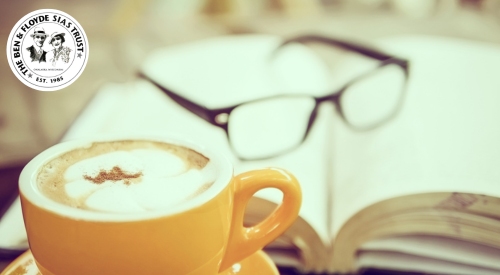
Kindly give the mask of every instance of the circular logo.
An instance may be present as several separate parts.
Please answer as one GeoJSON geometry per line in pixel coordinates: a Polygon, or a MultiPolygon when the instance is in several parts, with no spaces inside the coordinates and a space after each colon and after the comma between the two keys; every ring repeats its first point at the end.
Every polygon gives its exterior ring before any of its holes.
{"type": "Polygon", "coordinates": [[[9,64],[16,77],[26,85],[34,89],[42,91],[55,91],[71,85],[82,73],[86,65],[89,54],[89,47],[87,38],[83,29],[75,19],[62,11],[50,9],[43,9],[29,13],[16,23],[9,36],[7,46],[7,55],[9,64]]]}

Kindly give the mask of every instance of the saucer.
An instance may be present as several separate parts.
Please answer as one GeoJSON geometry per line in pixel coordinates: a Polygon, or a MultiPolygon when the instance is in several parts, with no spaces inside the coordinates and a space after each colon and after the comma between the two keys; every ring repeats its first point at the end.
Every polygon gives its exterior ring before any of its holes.
{"type": "MultiPolygon", "coordinates": [[[[240,262],[235,264],[230,268],[223,272],[217,275],[252,275],[256,274],[263,275],[280,275],[276,267],[270,258],[262,251],[258,251],[240,262]]],[[[42,275],[39,271],[34,261],[34,259],[30,250],[28,250],[11,263],[0,275],[42,275]]]]}

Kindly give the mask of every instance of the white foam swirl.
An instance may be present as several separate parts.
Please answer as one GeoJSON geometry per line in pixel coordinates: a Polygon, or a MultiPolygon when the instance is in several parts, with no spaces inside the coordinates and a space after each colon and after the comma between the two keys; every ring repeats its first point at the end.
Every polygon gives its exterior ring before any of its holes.
{"type": "Polygon", "coordinates": [[[85,198],[85,206],[98,211],[130,213],[167,208],[178,204],[193,196],[206,183],[212,182],[215,178],[215,171],[210,162],[203,170],[191,169],[187,171],[188,167],[180,157],[163,150],[143,149],[128,151],[116,151],[81,161],[69,167],[64,176],[67,182],[65,186],[66,193],[70,198],[77,199],[85,198]],[[128,183],[124,180],[114,181],[107,180],[102,183],[98,184],[84,178],[84,176],[96,177],[101,170],[110,171],[116,166],[128,174],[143,173],[139,182],[128,183]]]}

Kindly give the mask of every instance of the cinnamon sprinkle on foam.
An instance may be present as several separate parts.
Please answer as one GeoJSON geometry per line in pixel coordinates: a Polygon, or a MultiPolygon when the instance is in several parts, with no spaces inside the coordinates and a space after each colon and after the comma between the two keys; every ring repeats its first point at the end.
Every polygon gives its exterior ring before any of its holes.
{"type": "Polygon", "coordinates": [[[128,174],[122,170],[122,169],[117,166],[114,166],[110,171],[100,170],[99,174],[93,178],[87,175],[83,175],[84,179],[91,181],[96,184],[101,184],[107,180],[116,181],[124,180],[125,179],[124,183],[129,186],[130,182],[128,179],[137,178],[143,175],[142,172],[141,172],[134,174],[128,174]]]}

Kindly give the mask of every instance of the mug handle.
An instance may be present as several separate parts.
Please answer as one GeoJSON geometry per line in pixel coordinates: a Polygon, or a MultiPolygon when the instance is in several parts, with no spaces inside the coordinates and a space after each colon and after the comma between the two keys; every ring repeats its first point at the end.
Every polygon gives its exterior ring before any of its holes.
{"type": "Polygon", "coordinates": [[[298,215],[301,206],[302,196],[299,183],[293,175],[281,169],[275,168],[269,168],[265,169],[246,172],[234,177],[233,182],[235,188],[234,199],[233,213],[229,238],[224,258],[221,263],[220,271],[223,271],[261,249],[276,238],[292,225],[298,215]],[[283,192],[283,201],[267,218],[255,226],[249,227],[243,226],[244,215],[247,204],[252,196],[258,191],[265,188],[277,188],[283,192]]]}

